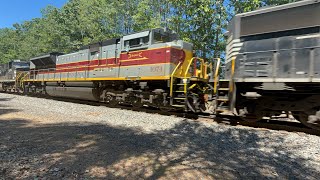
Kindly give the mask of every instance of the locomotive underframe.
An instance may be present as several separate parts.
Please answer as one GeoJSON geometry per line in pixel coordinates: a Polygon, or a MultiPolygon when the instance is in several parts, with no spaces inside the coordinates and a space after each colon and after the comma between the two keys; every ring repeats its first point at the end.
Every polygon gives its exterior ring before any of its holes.
{"type": "Polygon", "coordinates": [[[228,31],[228,37],[226,51],[226,78],[235,83],[237,89],[236,96],[232,96],[230,110],[236,108],[240,116],[249,121],[257,121],[266,116],[280,115],[283,111],[291,112],[293,116],[304,124],[315,129],[320,130],[320,84],[320,30],[319,17],[320,1],[305,0],[297,2],[273,7],[268,7],[254,11],[238,14],[233,18],[229,24],[228,31]]]}
{"type": "MultiPolygon", "coordinates": [[[[99,81],[67,82],[62,81],[60,82],[25,82],[24,89],[26,94],[44,94],[55,97],[63,97],[86,100],[104,102],[112,106],[120,104],[132,105],[135,108],[140,108],[145,105],[161,109],[165,111],[172,110],[176,110],[195,111],[199,109],[205,110],[204,104],[206,91],[205,93],[201,87],[206,86],[206,83],[202,81],[190,81],[194,88],[189,90],[186,98],[184,92],[177,96],[175,101],[179,101],[183,104],[186,101],[185,107],[181,108],[173,107],[170,95],[170,80],[136,81],[138,80],[122,81],[99,81]]],[[[182,91],[181,87],[176,87],[173,91],[182,91]]]]}
{"type": "Polygon", "coordinates": [[[315,128],[319,128],[320,120],[320,84],[318,83],[305,82],[295,83],[290,82],[286,83],[273,83],[239,82],[235,84],[237,88],[236,103],[235,108],[240,116],[247,120],[257,121],[265,117],[276,116],[281,114],[285,111],[286,112],[292,112],[293,116],[304,124],[310,127],[315,128]]]}
{"type": "Polygon", "coordinates": [[[10,80],[12,81],[3,81],[2,80],[1,85],[0,87],[2,91],[6,91],[13,92],[15,91],[15,85],[16,85],[14,80],[10,80]]]}

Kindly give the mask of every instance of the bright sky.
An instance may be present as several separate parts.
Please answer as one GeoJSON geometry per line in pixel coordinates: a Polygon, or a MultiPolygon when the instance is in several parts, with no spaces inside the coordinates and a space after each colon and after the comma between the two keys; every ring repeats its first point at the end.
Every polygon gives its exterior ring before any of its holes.
{"type": "Polygon", "coordinates": [[[61,7],[68,1],[66,0],[1,0],[0,3],[0,28],[9,27],[13,27],[11,26],[15,23],[20,23],[27,20],[31,20],[32,18],[41,17],[41,9],[46,7],[48,5],[52,5],[56,7],[61,7]]]}

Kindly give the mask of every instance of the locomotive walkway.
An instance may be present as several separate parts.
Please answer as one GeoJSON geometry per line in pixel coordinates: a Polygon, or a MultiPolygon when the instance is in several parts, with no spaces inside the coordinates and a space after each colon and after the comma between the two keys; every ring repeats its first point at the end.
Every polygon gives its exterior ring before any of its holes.
{"type": "Polygon", "coordinates": [[[209,122],[197,122],[193,120],[171,116],[166,116],[105,107],[88,105],[0,93],[0,179],[18,178],[23,179],[92,179],[224,179],[258,179],[262,178],[291,179],[317,179],[320,175],[320,137],[300,132],[280,131],[239,126],[231,126],[209,122]]]}

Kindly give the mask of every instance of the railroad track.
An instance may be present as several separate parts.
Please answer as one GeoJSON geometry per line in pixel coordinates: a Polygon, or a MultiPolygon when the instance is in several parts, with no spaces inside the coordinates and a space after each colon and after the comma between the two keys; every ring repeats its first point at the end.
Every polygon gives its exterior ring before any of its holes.
{"type": "MultiPolygon", "coordinates": [[[[182,117],[193,120],[197,122],[214,123],[225,125],[234,126],[242,126],[254,128],[274,130],[282,130],[290,132],[299,132],[314,135],[320,136],[320,132],[316,130],[306,127],[298,121],[297,121],[292,117],[275,117],[271,119],[264,119],[258,122],[249,122],[245,121],[238,117],[233,115],[222,115],[216,116],[212,114],[197,113],[193,113],[189,112],[188,113],[181,111],[162,111],[158,109],[151,107],[147,107],[147,106],[137,109],[129,105],[125,104],[120,104],[115,106],[111,106],[107,104],[102,102],[90,101],[86,100],[74,99],[62,97],[53,97],[45,95],[26,95],[35,98],[42,98],[49,99],[66,102],[82,104],[94,106],[103,106],[111,108],[117,108],[154,114],[159,114],[167,116],[173,116],[182,117]]],[[[13,94],[17,95],[26,96],[25,94],[9,92],[0,92],[2,93],[13,94]]]]}
{"type": "Polygon", "coordinates": [[[261,121],[257,122],[248,122],[240,119],[239,117],[235,116],[226,115],[222,115],[217,117],[212,117],[209,119],[206,117],[199,117],[198,121],[213,122],[226,125],[233,126],[242,126],[261,129],[270,130],[281,130],[291,132],[307,133],[308,134],[320,136],[320,132],[316,130],[307,127],[302,124],[298,121],[297,121],[293,118],[273,117],[275,118],[269,119],[262,119],[261,121]]]}

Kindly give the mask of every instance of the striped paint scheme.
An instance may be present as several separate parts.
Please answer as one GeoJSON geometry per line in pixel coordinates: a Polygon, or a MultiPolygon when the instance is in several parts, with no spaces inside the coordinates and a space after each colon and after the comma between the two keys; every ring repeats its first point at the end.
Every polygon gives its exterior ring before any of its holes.
{"type": "Polygon", "coordinates": [[[151,65],[139,66],[142,73],[136,75],[139,76],[131,76],[130,72],[131,73],[135,71],[134,66],[115,68],[98,68],[94,71],[87,71],[67,72],[63,72],[55,73],[55,72],[43,74],[39,74],[35,77],[26,81],[71,81],[75,80],[79,81],[84,80],[129,80],[133,79],[146,80],[167,80],[171,77],[165,74],[169,74],[170,69],[172,69],[177,65],[170,63],[164,63],[162,64],[157,64],[151,65]],[[160,67],[161,71],[157,72],[143,73],[153,67],[160,67]],[[145,69],[141,68],[144,67],[145,69]],[[118,75],[119,72],[119,77],[118,75]]]}
{"type": "Polygon", "coordinates": [[[177,63],[181,59],[183,59],[183,51],[172,47],[165,48],[161,48],[150,50],[135,51],[127,53],[121,53],[120,58],[116,58],[100,59],[82,61],[63,64],[57,64],[55,71],[50,71],[38,72],[38,74],[56,73],[65,72],[85,71],[89,71],[93,70],[97,68],[122,67],[130,66],[145,65],[161,64],[168,63],[177,63]]]}
{"type": "Polygon", "coordinates": [[[57,64],[57,69],[50,71],[37,72],[37,77],[34,79],[25,80],[28,81],[59,81],[66,80],[70,81],[77,80],[128,80],[129,76],[137,77],[142,80],[160,80],[160,79],[164,80],[169,79],[172,70],[179,61],[183,61],[185,58],[185,53],[183,50],[172,47],[167,47],[163,48],[148,50],[133,51],[128,53],[121,53],[119,58],[98,59],[61,64],[57,64]],[[156,72],[151,70],[153,67],[159,68],[162,72],[156,72]],[[110,73],[109,69],[112,69],[112,73],[110,73]]]}
{"type": "Polygon", "coordinates": [[[171,52],[171,48],[158,48],[160,49],[156,49],[145,51],[135,51],[127,53],[122,53],[120,54],[120,58],[117,59],[116,57],[105,59],[98,59],[75,62],[63,64],[57,64],[57,70],[61,68],[67,68],[81,66],[115,66],[119,65],[124,66],[128,66],[138,64],[148,64],[159,63],[163,63],[167,62],[167,59],[170,60],[170,53],[166,54],[166,51],[171,52]],[[154,52],[157,56],[153,56],[154,52]]]}

